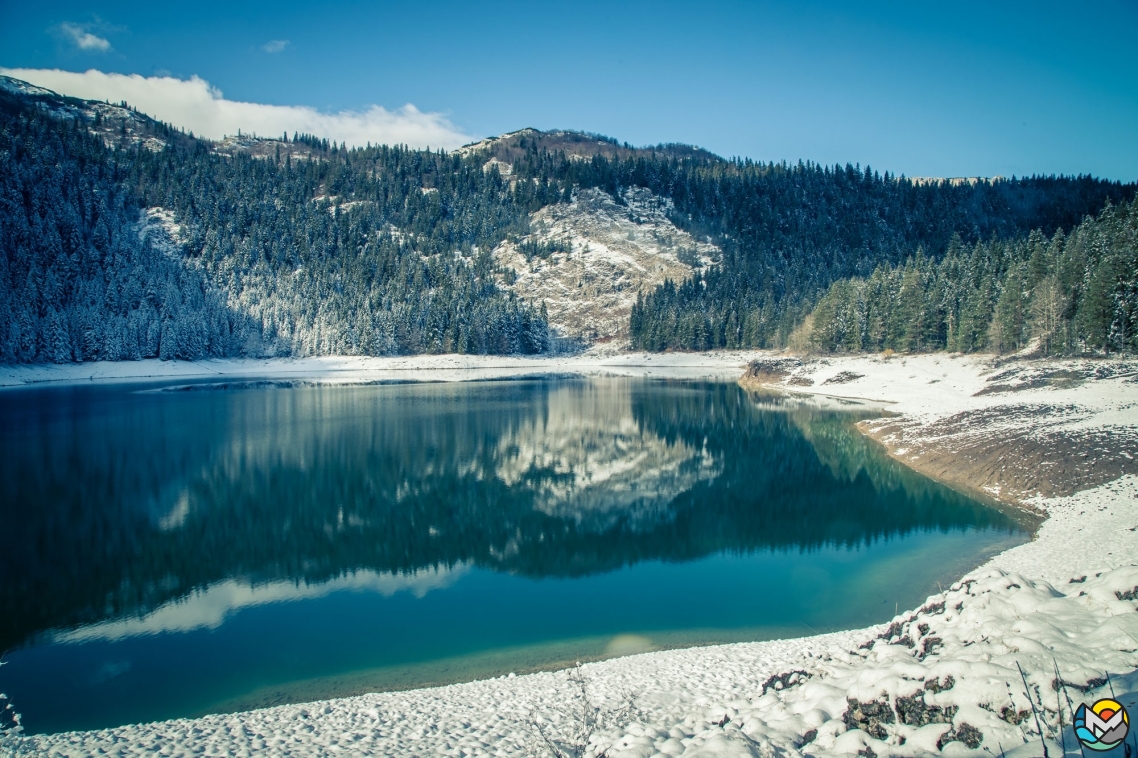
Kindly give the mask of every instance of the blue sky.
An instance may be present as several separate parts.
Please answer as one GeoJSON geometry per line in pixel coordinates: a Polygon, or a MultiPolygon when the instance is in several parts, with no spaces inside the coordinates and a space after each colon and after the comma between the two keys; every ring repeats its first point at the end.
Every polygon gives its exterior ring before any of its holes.
{"type": "MultiPolygon", "coordinates": [[[[436,129],[421,139],[438,143],[501,133],[523,127],[594,130],[634,144],[694,143],[726,156],[864,164],[912,176],[1021,175],[1035,173],[1089,173],[1121,180],[1138,180],[1138,1],[1076,3],[572,2],[554,3],[296,3],[283,0],[272,3],[3,3],[0,7],[0,68],[106,72],[187,79],[199,77],[232,101],[306,107],[324,114],[361,113],[376,104],[382,128],[364,124],[350,136],[381,128],[436,129]]],[[[260,129],[286,111],[268,111],[260,129]]],[[[249,117],[233,110],[226,124],[249,117]]]]}

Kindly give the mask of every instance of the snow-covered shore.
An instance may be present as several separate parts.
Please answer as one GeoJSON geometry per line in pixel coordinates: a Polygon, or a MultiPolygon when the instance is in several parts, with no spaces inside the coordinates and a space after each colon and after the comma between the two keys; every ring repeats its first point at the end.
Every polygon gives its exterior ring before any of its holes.
{"type": "MultiPolygon", "coordinates": [[[[841,358],[801,362],[767,354],[751,381],[808,394],[873,399],[899,415],[861,425],[896,457],[927,473],[1048,515],[1035,540],[995,557],[943,592],[881,627],[799,639],[655,652],[583,665],[587,699],[613,718],[634,694],[637,713],[594,731],[590,745],[610,756],[911,755],[1040,754],[1040,740],[1017,664],[1042,700],[1043,732],[1055,732],[1057,702],[1091,702],[1112,686],[1124,704],[1134,703],[1138,689],[1138,388],[1134,364],[1117,361],[991,363],[990,359],[943,356],[841,358]],[[1069,687],[1053,690],[1056,670],[1069,687]]],[[[581,720],[582,689],[564,672],[553,672],[105,730],[28,738],[2,748],[27,755],[540,755],[549,754],[534,722],[550,737],[569,737],[581,720]]],[[[738,375],[750,353],[697,355],[588,355],[565,359],[435,357],[395,359],[309,359],[285,368],[252,362],[213,362],[189,367],[201,377],[206,366],[226,377],[300,376],[333,381],[382,381],[386,370],[403,378],[476,378],[544,373],[603,373],[666,376],[738,375]]],[[[11,386],[33,380],[89,382],[88,376],[53,374],[51,366],[32,376],[29,369],[5,369],[0,384],[11,386]]],[[[96,378],[126,380],[119,367],[116,363],[96,378]]],[[[1067,754],[1079,753],[1067,727],[1067,754]]],[[[1049,744],[1053,755],[1060,753],[1057,735],[1049,744]]]]}
{"type": "Polygon", "coordinates": [[[455,381],[563,374],[690,377],[713,376],[738,376],[749,361],[762,354],[756,351],[720,351],[705,353],[650,354],[598,349],[583,354],[545,357],[461,355],[431,355],[384,357],[349,356],[269,359],[216,359],[191,362],[156,360],[67,364],[0,365],[0,389],[126,382],[165,382],[182,379],[196,381],[239,381],[245,379],[270,379],[333,384],[355,384],[391,381],[455,381]]]}

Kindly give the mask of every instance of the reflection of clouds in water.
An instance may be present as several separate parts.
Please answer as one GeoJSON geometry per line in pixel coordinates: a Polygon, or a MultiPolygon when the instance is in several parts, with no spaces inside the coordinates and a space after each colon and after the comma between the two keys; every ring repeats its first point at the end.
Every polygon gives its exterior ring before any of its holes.
{"type": "Polygon", "coordinates": [[[641,428],[632,414],[631,392],[604,392],[592,387],[570,387],[551,392],[545,416],[529,419],[500,441],[496,453],[496,476],[509,486],[533,492],[537,509],[549,515],[569,519],[595,530],[605,530],[624,518],[630,525],[650,528],[670,517],[666,509],[673,499],[699,482],[719,476],[723,464],[704,448],[698,449],[678,439],[672,443],[641,428]]]}
{"type": "Polygon", "coordinates": [[[227,618],[243,608],[298,600],[319,598],[342,590],[374,592],[387,597],[401,591],[408,591],[418,598],[425,596],[429,591],[449,587],[470,569],[466,564],[460,564],[450,569],[439,567],[403,574],[358,571],[321,584],[299,584],[284,580],[258,585],[232,579],[218,583],[180,600],[172,601],[141,617],[109,621],[55,634],[54,641],[64,643],[81,643],[96,640],[115,641],[130,637],[219,628],[227,618]]]}

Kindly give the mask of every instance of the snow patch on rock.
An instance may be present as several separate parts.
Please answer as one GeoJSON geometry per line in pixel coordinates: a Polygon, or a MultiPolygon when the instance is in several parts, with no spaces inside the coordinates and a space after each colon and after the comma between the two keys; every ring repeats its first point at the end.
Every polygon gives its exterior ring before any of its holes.
{"type": "Polygon", "coordinates": [[[182,260],[182,246],[185,241],[183,227],[176,222],[172,211],[161,207],[152,207],[141,210],[137,230],[140,240],[148,240],[155,249],[176,260],[182,260]]]}
{"type": "Polygon", "coordinates": [[[669,217],[673,210],[672,202],[639,187],[624,191],[621,204],[600,189],[579,190],[571,203],[559,203],[542,208],[531,216],[531,234],[516,241],[504,241],[492,251],[499,270],[499,284],[534,305],[545,303],[550,324],[558,336],[586,343],[627,338],[630,313],[639,293],[651,291],[668,279],[678,284],[718,260],[721,252],[714,244],[698,240],[676,226],[669,217]],[[526,244],[562,248],[546,254],[526,254],[526,244]]]}

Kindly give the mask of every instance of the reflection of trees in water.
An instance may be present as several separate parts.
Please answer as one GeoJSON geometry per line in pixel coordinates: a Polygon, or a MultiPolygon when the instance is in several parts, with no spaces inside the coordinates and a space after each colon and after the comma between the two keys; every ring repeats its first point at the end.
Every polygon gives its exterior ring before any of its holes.
{"type": "Polygon", "coordinates": [[[141,396],[102,393],[61,402],[60,394],[37,396],[6,434],[12,454],[0,462],[0,516],[7,527],[0,536],[0,649],[40,630],[149,610],[169,598],[230,577],[321,581],[360,568],[397,572],[464,562],[537,576],[568,576],[603,571],[651,558],[681,560],[720,551],[856,543],[913,529],[1003,523],[999,516],[937,486],[925,487],[883,456],[872,454],[836,415],[821,415],[803,426],[786,414],[760,412],[738,387],[611,380],[189,393],[141,396]],[[824,465],[802,428],[827,451],[824,465]]]}
{"type": "Polygon", "coordinates": [[[676,525],[707,551],[728,549],[813,548],[828,544],[857,545],[917,530],[983,528],[1015,529],[1015,525],[1002,514],[915,473],[874,449],[872,443],[851,428],[855,415],[795,408],[780,412],[760,410],[747,394],[735,386],[711,384],[670,393],[641,395],[634,409],[643,426],[665,439],[704,444],[724,461],[724,470],[711,486],[697,486],[674,501],[676,525]]]}

